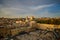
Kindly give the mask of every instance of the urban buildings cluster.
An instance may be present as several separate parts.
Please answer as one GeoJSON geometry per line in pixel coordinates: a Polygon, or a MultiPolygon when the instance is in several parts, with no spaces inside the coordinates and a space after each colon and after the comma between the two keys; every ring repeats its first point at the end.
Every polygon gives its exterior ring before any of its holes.
{"type": "MultiPolygon", "coordinates": [[[[13,18],[15,19],[9,18],[0,18],[0,32],[1,30],[0,35],[1,36],[9,36],[13,35],[13,36],[17,34],[22,31],[26,30],[26,27],[31,28],[32,26],[36,26],[36,21],[34,21],[34,17],[32,16],[33,17],[28,18],[30,17],[22,18],[18,19],[20,18],[13,18]]],[[[27,29],[27,31],[28,31],[28,30],[27,29]]]]}
{"type": "MultiPolygon", "coordinates": [[[[45,27],[43,26],[44,24],[45,23],[49,24],[50,23],[48,22],[53,23],[55,19],[56,23],[58,19],[58,24],[60,21],[59,19],[60,19],[60,18],[36,18],[34,16],[28,17],[28,16],[25,18],[3,18],[5,17],[0,18],[0,38],[3,37],[1,38],[12,36],[14,36],[20,33],[21,32],[26,31],[24,32],[29,32],[36,29],[33,28],[38,27],[37,23],[44,23],[43,24],[42,26],[45,27]]],[[[39,25],[40,25],[41,24],[39,24],[39,25]]]]}

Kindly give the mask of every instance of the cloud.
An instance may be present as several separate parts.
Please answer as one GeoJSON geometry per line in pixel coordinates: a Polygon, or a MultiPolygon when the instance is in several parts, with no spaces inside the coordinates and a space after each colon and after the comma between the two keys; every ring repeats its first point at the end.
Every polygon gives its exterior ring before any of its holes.
{"type": "Polygon", "coordinates": [[[35,7],[31,7],[32,10],[38,10],[49,7],[53,6],[55,4],[50,4],[48,5],[40,5],[35,7]]]}
{"type": "Polygon", "coordinates": [[[53,4],[48,4],[50,5],[41,5],[33,7],[32,6],[28,7],[30,6],[24,7],[20,5],[16,6],[16,5],[8,7],[7,5],[7,7],[3,7],[0,9],[1,13],[0,12],[1,16],[11,16],[9,17],[13,16],[17,16],[15,17],[20,16],[28,16],[35,15],[36,16],[35,12],[44,8],[53,6],[53,4]],[[20,7],[19,8],[19,6],[20,6],[20,7]]]}

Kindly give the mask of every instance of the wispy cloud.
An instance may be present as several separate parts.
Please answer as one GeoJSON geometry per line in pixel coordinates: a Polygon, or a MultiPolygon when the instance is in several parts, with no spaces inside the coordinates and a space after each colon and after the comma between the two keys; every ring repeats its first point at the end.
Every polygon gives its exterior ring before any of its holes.
{"type": "Polygon", "coordinates": [[[50,4],[48,5],[41,5],[33,7],[30,8],[33,10],[38,10],[49,7],[53,6],[55,4],[50,4]]]}
{"type": "MultiPolygon", "coordinates": [[[[15,5],[10,7],[3,7],[0,9],[2,13],[1,14],[5,15],[5,16],[10,16],[11,15],[11,16],[28,16],[28,15],[31,16],[31,15],[35,15],[36,16],[35,12],[44,8],[50,7],[53,6],[53,4],[49,4],[49,5],[39,5],[39,6],[35,6],[33,7],[31,6],[30,7],[28,6],[28,7],[18,7],[20,5],[16,6],[15,5]],[[15,6],[15,7],[14,6],[15,6]]],[[[21,6],[21,5],[20,6],[21,6]]]]}

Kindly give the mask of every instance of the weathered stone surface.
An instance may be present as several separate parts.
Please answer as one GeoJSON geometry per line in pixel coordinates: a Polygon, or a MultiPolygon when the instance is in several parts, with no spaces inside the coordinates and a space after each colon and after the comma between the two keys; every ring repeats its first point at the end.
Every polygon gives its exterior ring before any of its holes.
{"type": "Polygon", "coordinates": [[[45,35],[44,36],[43,30],[41,34],[40,30],[38,30],[36,31],[30,32],[29,34],[25,34],[17,36],[16,38],[20,40],[54,40],[56,39],[52,36],[55,36],[51,33],[52,34],[49,33],[45,35]]]}

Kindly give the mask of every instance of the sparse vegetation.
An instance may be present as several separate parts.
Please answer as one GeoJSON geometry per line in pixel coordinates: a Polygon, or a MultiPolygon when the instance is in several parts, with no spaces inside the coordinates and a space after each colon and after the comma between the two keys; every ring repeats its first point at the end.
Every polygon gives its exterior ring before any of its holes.
{"type": "Polygon", "coordinates": [[[37,23],[49,24],[54,24],[59,25],[60,23],[60,19],[51,19],[45,20],[46,19],[42,20],[37,20],[37,23]]]}

